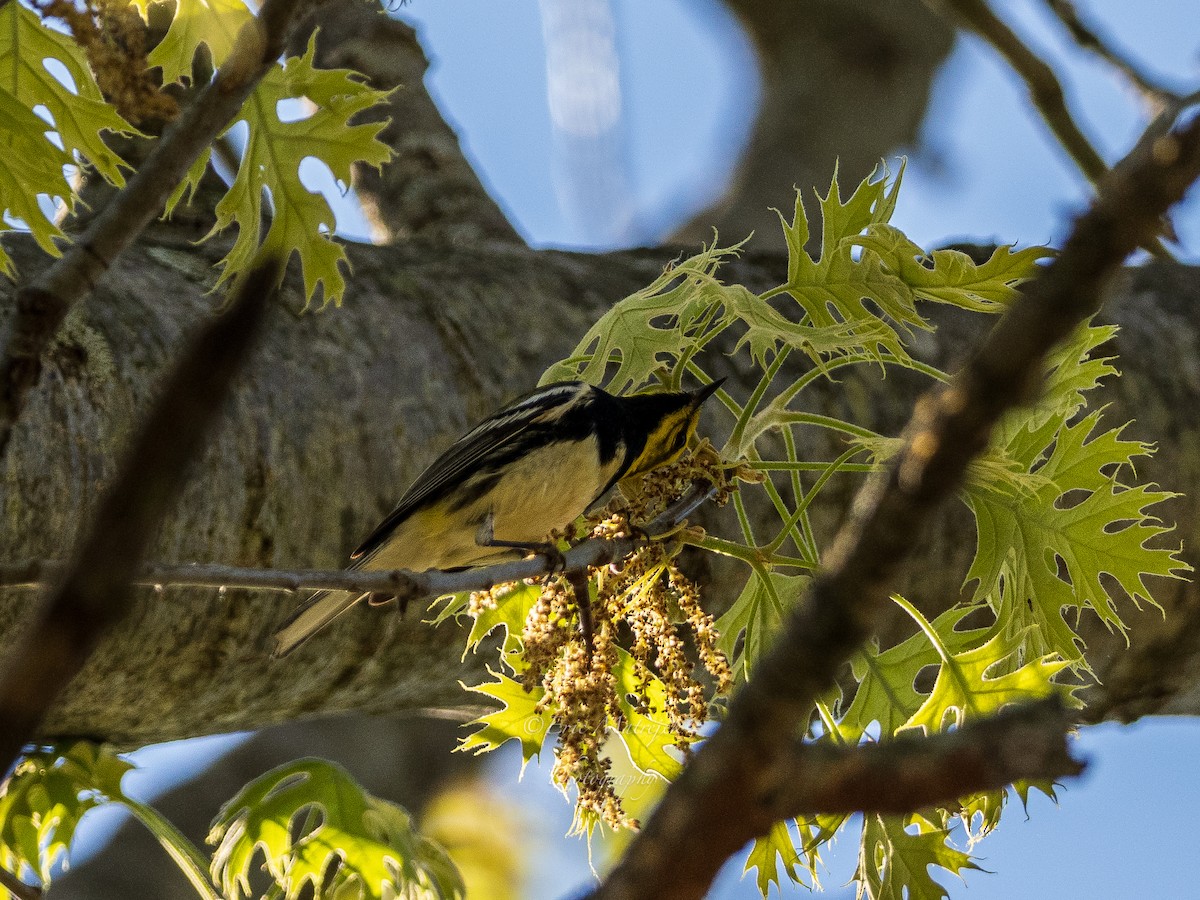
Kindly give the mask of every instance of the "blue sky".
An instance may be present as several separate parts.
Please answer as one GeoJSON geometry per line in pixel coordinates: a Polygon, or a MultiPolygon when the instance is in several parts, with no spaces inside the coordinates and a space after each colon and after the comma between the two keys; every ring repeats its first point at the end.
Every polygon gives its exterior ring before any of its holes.
{"type": "MultiPolygon", "coordinates": [[[[622,97],[618,152],[637,206],[638,240],[663,234],[720,193],[750,123],[754,82],[747,78],[749,48],[722,6],[712,0],[611,0],[622,97]]],[[[916,148],[907,149],[911,163],[895,222],[918,241],[932,244],[966,236],[1027,244],[1059,239],[1069,216],[1086,197],[1086,184],[1028,110],[1023,91],[1002,62],[975,38],[965,38],[937,80],[932,115],[916,148]]],[[[434,60],[427,81],[448,118],[459,128],[466,151],[528,240],[539,246],[596,246],[597,240],[561,209],[555,189],[556,141],[547,104],[546,45],[537,3],[496,4],[488,0],[412,1],[398,13],[416,25],[434,60]]],[[[1086,132],[1111,160],[1139,133],[1140,105],[1108,69],[1068,43],[1037,0],[1012,0],[1002,5],[1012,24],[1036,47],[1045,49],[1064,74],[1069,98],[1086,132]]],[[[1143,5],[1110,0],[1089,0],[1081,8],[1170,83],[1184,90],[1200,76],[1200,22],[1193,0],[1159,0],[1143,5]]],[[[1178,220],[1189,256],[1200,257],[1200,204],[1193,200],[1178,220]]]]}
{"type": "MultiPolygon", "coordinates": [[[[617,168],[611,208],[625,217],[619,229],[598,225],[569,180],[580,159],[552,124],[542,13],[556,2],[497,3],[492,0],[412,0],[397,13],[416,24],[433,63],[428,82],[485,180],[528,240],[536,246],[603,247],[652,242],[720,194],[750,125],[755,84],[747,77],[749,48],[716,0],[573,1],[611,19],[611,52],[619,71],[619,115],[602,150],[617,168]]],[[[1185,896],[1195,890],[1187,860],[1195,859],[1195,839],[1186,826],[1200,800],[1195,761],[1200,725],[1191,720],[1156,720],[1128,728],[1110,725],[1085,731],[1079,746],[1092,763],[1088,776],[1061,792],[1059,805],[1036,798],[1027,818],[1017,808],[979,849],[991,874],[969,873],[965,884],[946,877],[952,897],[990,898],[1185,896]]],[[[1087,195],[1086,185],[1029,110],[1022,90],[1001,62],[977,40],[962,39],[937,81],[932,115],[910,160],[895,223],[925,245],[966,237],[1027,245],[1058,240],[1087,195]]],[[[1111,160],[1136,137],[1141,119],[1137,103],[1108,71],[1062,40],[1038,1],[1014,0],[1000,5],[1028,39],[1056,60],[1084,127],[1111,160]]],[[[1141,5],[1115,0],[1079,0],[1081,8],[1160,74],[1184,88],[1200,83],[1200,20],[1193,0],[1159,0],[1141,5]]],[[[543,850],[534,855],[532,896],[559,897],[588,874],[583,843],[560,839],[570,821],[570,810],[533,766],[518,783],[518,763],[510,752],[488,762],[496,785],[523,805],[543,850]]],[[[166,772],[179,773],[184,748],[141,753],[148,768],[140,784],[153,793],[166,772]]],[[[1195,198],[1175,217],[1187,258],[1200,259],[1200,202],[1195,198]]],[[[853,868],[854,842],[843,840],[831,855],[827,884],[836,897],[853,868]]],[[[726,870],[718,897],[757,897],[753,884],[726,870]]],[[[343,234],[366,234],[344,204],[343,234]]]]}

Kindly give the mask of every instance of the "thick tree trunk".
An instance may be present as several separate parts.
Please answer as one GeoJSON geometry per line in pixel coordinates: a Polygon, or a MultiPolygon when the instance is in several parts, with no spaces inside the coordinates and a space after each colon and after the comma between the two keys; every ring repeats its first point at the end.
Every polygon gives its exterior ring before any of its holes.
{"type": "MultiPolygon", "coordinates": [[[[282,295],[261,349],[233,391],[222,428],[214,435],[152,556],[160,560],[271,566],[336,566],[439,449],[500,401],[532,386],[545,364],[563,355],[607,305],[650,281],[679,248],[591,256],[527,249],[494,220],[475,182],[446,148],[444,125],[429,116],[424,94],[411,85],[394,96],[392,116],[427,135],[392,133],[402,152],[416,141],[432,182],[444,177],[454,202],[440,207],[413,196],[419,182],[409,169],[374,183],[377,210],[418,210],[380,223],[392,246],[350,248],[355,274],[343,309],[304,313],[295,286],[282,295]]],[[[297,599],[279,595],[173,589],[142,593],[136,614],[111,637],[45,722],[46,736],[88,735],[126,745],[260,726],[306,715],[463,705],[460,632],[385,611],[357,612],[284,663],[267,661],[268,636],[297,599]]],[[[7,455],[3,499],[7,563],[66,556],[113,472],[125,440],[182,341],[218,301],[207,293],[220,246],[191,244],[206,225],[203,209],[194,219],[154,226],[101,282],[86,307],[73,313],[47,358],[47,366],[7,455]]],[[[1127,288],[1126,377],[1113,392],[1116,417],[1141,417],[1140,436],[1161,441],[1160,457],[1144,470],[1172,489],[1194,494],[1197,485],[1195,327],[1190,316],[1200,285],[1196,270],[1160,265],[1134,274],[1127,288]]],[[[1107,685],[1094,708],[1119,717],[1200,709],[1197,595],[1191,586],[1167,585],[1169,616],[1143,615],[1149,650],[1098,663],[1107,685]]],[[[374,12],[361,4],[337,7],[342,41],[324,49],[333,63],[390,61],[373,74],[384,87],[421,66],[397,64],[388,54],[356,48],[356,36],[415,46],[401,31],[373,30],[374,12]]],[[[957,596],[966,552],[959,524],[931,537],[929,563],[910,578],[909,591],[932,608],[957,596]]],[[[913,397],[902,378],[869,387],[849,383],[829,401],[868,422],[901,422],[913,397]]],[[[785,259],[761,252],[731,267],[726,276],[762,288],[783,279],[785,259]]],[[[26,590],[0,596],[0,636],[13,634],[33,598],[26,590]]],[[[25,278],[44,264],[30,241],[8,241],[25,278]]],[[[965,352],[966,339],[950,331],[928,351],[943,360],[965,352]]],[[[1195,534],[1194,504],[1187,498],[1171,504],[1187,541],[1195,534]]],[[[718,572],[709,594],[717,607],[737,586],[718,572]]],[[[7,315],[12,287],[0,285],[0,306],[7,315]]],[[[841,514],[835,503],[823,515],[831,522],[841,514]]]]}
{"type": "MultiPolygon", "coordinates": [[[[534,251],[508,245],[461,250],[405,245],[352,250],[357,275],[343,309],[300,315],[298,293],[286,290],[260,350],[236,386],[225,417],[155,548],[156,559],[286,567],[336,566],[437,450],[498,402],[531,386],[544,365],[564,354],[605,305],[652,279],[673,250],[588,256],[534,251]]],[[[461,633],[382,610],[356,613],[284,662],[267,659],[268,636],[296,599],[280,595],[170,589],[161,594],[145,590],[135,616],[113,635],[46,722],[46,735],[84,734],[130,745],[259,726],[308,714],[462,705],[461,633]]],[[[182,250],[168,229],[150,236],[113,272],[59,340],[10,451],[3,498],[9,562],[65,557],[113,471],[126,437],[179,344],[216,301],[204,292],[204,251],[182,250]]],[[[1111,390],[1113,422],[1138,417],[1133,434],[1160,442],[1159,455],[1142,473],[1194,497],[1200,484],[1197,423],[1196,326],[1189,313],[1200,296],[1200,271],[1156,265],[1132,274],[1118,314],[1125,375],[1111,390]]],[[[1197,629],[1186,627],[1198,604],[1194,586],[1160,585],[1170,616],[1135,615],[1154,642],[1151,655],[1121,654],[1101,669],[1113,715],[1196,711],[1197,629]]],[[[966,541],[934,538],[931,567],[913,573],[911,591],[931,604],[957,595],[966,541]]],[[[858,414],[873,422],[900,420],[913,396],[900,378],[869,386],[845,382],[858,414]]],[[[738,264],[735,278],[760,286],[779,280],[785,260],[768,253],[738,264]]],[[[1195,502],[1184,496],[1162,513],[1179,521],[1184,539],[1194,544],[1195,502]]],[[[12,590],[4,597],[3,634],[17,627],[32,595],[12,590]]],[[[967,345],[950,326],[935,357],[952,357],[967,345]]],[[[38,264],[26,246],[14,242],[24,272],[38,264]]],[[[734,585],[717,584],[712,599],[731,596],[734,585]]]]}

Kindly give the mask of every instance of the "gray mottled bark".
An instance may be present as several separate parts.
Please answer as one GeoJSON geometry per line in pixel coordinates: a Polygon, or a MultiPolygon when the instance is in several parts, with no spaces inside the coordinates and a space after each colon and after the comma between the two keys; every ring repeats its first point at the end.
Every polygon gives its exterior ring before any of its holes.
{"type": "MultiPolygon", "coordinates": [[[[300,315],[294,290],[274,312],[263,347],[237,385],[224,419],[155,548],[158,559],[284,566],[335,566],[440,446],[504,397],[529,387],[546,363],[563,354],[604,305],[651,279],[671,251],[593,256],[528,251],[514,246],[463,251],[409,245],[355,249],[355,284],[342,310],[300,315]]],[[[85,734],[129,744],[254,727],[308,714],[347,710],[376,711],[462,704],[459,633],[379,610],[349,617],[291,659],[271,665],[266,658],[267,636],[295,600],[281,596],[173,589],[141,596],[135,617],[112,636],[46,723],[47,735],[85,734]]],[[[162,235],[148,239],[103,284],[95,299],[60,338],[15,439],[2,489],[9,559],[63,557],[112,471],[124,439],[188,327],[212,308],[196,265],[205,252],[179,251],[162,235]]],[[[1160,454],[1142,472],[1174,490],[1197,493],[1196,379],[1190,354],[1196,332],[1187,305],[1200,291],[1197,271],[1159,265],[1132,275],[1122,305],[1125,378],[1115,384],[1113,422],[1138,416],[1137,436],[1160,441],[1160,454]]],[[[1196,614],[1195,588],[1165,585],[1166,621],[1153,611],[1143,616],[1155,650],[1145,658],[1123,653],[1104,677],[1114,716],[1185,710],[1198,650],[1188,616],[1196,614]]],[[[957,594],[964,542],[934,539],[933,567],[913,574],[912,592],[931,603],[957,594]]],[[[895,420],[912,397],[901,378],[876,385],[846,383],[856,412],[868,421],[895,420]]],[[[780,276],[784,259],[767,254],[740,263],[738,276],[760,286],[780,276]]],[[[1185,540],[1195,536],[1195,501],[1185,496],[1163,513],[1180,521],[1185,540]]],[[[17,627],[29,593],[11,592],[4,598],[2,629],[17,627]]],[[[953,357],[966,343],[950,326],[938,356],[953,357]]],[[[21,265],[37,265],[18,244],[21,265]]]]}
{"type": "MultiPolygon", "coordinates": [[[[350,248],[355,274],[343,309],[302,314],[295,286],[280,299],[262,349],[228,403],[226,416],[153,553],[161,561],[212,561],[270,566],[335,566],[438,449],[500,401],[531,386],[546,363],[564,354],[606,305],[653,279],[677,248],[594,256],[529,250],[495,227],[472,233],[447,225],[391,246],[350,248]]],[[[258,726],[297,717],[349,710],[378,711],[461,704],[460,634],[381,611],[352,616],[286,663],[267,664],[267,636],[295,600],[284,596],[174,590],[141,596],[137,614],[114,634],[46,722],[47,735],[86,734],[127,745],[258,726]]],[[[67,554],[168,360],[216,301],[206,294],[220,247],[192,245],[206,217],[155,226],[101,281],[94,295],[61,332],[7,458],[3,502],[8,562],[67,554]]],[[[1197,294],[1195,270],[1157,266],[1133,276],[1127,291],[1127,377],[1115,391],[1118,416],[1136,414],[1146,422],[1140,435],[1163,442],[1159,461],[1144,468],[1167,486],[1190,493],[1196,481],[1193,329],[1184,297],[1197,294]]],[[[1167,586],[1172,616],[1145,615],[1154,646],[1149,663],[1174,654],[1170,671],[1146,672],[1136,654],[1121,656],[1097,708],[1122,717],[1199,705],[1189,675],[1200,652],[1182,626],[1198,605],[1192,587],[1167,586]]],[[[910,591],[931,606],[957,593],[963,558],[960,525],[931,538],[930,568],[914,573],[910,591]]],[[[900,422],[912,395],[901,378],[869,388],[849,382],[839,406],[865,421],[900,422]]],[[[444,221],[473,216],[483,202],[457,166],[433,167],[430,179],[447,172],[456,202],[434,211],[444,221]]],[[[785,269],[781,255],[752,254],[726,274],[759,287],[779,282],[785,269]]],[[[0,600],[0,635],[18,626],[30,595],[12,590],[0,600]]],[[[10,241],[26,278],[45,264],[27,241],[10,241]]],[[[932,357],[953,358],[968,342],[950,330],[929,348],[932,357]]],[[[382,198],[413,191],[413,178],[383,179],[376,188],[382,198]]],[[[1190,539],[1196,523],[1190,499],[1172,504],[1190,539]]],[[[347,59],[371,59],[346,49],[355,34],[372,34],[367,20],[336,45],[347,59]]],[[[735,587],[726,582],[711,591],[716,604],[735,587]]],[[[9,309],[10,287],[2,286],[0,304],[9,309]]],[[[836,499],[824,516],[837,518],[836,499]]]]}

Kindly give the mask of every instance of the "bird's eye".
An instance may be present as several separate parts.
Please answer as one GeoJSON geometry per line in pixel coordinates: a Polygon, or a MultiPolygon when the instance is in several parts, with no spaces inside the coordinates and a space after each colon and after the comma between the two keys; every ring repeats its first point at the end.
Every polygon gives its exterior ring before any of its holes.
{"type": "Polygon", "coordinates": [[[672,431],[665,445],[664,454],[664,459],[673,459],[683,452],[687,442],[688,434],[687,426],[680,426],[672,431]]]}

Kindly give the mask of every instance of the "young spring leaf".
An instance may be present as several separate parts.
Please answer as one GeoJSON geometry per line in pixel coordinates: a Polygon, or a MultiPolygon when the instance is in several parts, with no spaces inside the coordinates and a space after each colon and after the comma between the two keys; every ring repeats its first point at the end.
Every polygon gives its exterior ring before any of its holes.
{"type": "Polygon", "coordinates": [[[1181,577],[1188,569],[1178,556],[1179,548],[1148,546],[1152,539],[1170,530],[1149,513],[1148,509],[1175,495],[1142,485],[1126,486],[1117,477],[1131,468],[1133,458],[1151,452],[1147,444],[1121,438],[1121,429],[1100,431],[1098,411],[1070,425],[1017,432],[1004,450],[1042,478],[1044,483],[1028,492],[1014,493],[967,488],[966,499],[976,519],[978,534],[977,550],[966,579],[976,581],[975,598],[989,601],[1010,630],[1026,634],[1026,651],[1031,657],[1054,652],[1081,668],[1087,668],[1078,637],[1062,617],[1063,608],[1089,608],[1109,627],[1122,632],[1125,627],[1116,605],[1115,585],[1131,599],[1153,602],[1145,576],[1181,577]],[[1106,585],[1104,572],[1114,580],[1106,585]]]}
{"type": "Polygon", "coordinates": [[[967,608],[952,608],[939,616],[928,626],[937,634],[940,646],[934,644],[924,631],[919,631],[895,646],[881,651],[873,644],[863,648],[851,661],[852,673],[858,684],[850,704],[837,720],[836,727],[842,742],[853,743],[859,741],[874,724],[878,724],[880,736],[892,736],[927,702],[927,696],[913,686],[921,669],[940,663],[942,651],[952,655],[964,650],[983,636],[985,629],[957,630],[957,626],[971,610],[967,608]]]}
{"type": "MultiPolygon", "coordinates": [[[[176,10],[167,33],[146,59],[149,65],[161,67],[163,83],[171,83],[191,78],[193,58],[201,45],[207,46],[214,68],[219,66],[228,58],[241,27],[254,16],[243,0],[176,0],[176,10]]],[[[150,0],[142,0],[143,13],[150,0]]]]}
{"type": "Polygon", "coordinates": [[[248,269],[254,259],[264,257],[290,258],[293,252],[300,256],[307,300],[311,301],[321,285],[326,303],[339,303],[345,290],[345,251],[332,237],[337,224],[331,206],[321,194],[309,191],[300,180],[300,168],[306,157],[317,156],[340,182],[349,183],[353,164],[362,163],[378,166],[390,159],[391,150],[377,138],[385,123],[348,124],[354,116],[383,101],[387,95],[355,80],[349,70],[321,70],[314,67],[315,34],[303,57],[294,57],[268,73],[245,103],[231,129],[243,121],[249,126],[245,149],[234,181],[216,208],[217,221],[208,237],[236,224],[238,236],[222,263],[220,282],[248,269]],[[280,117],[279,104],[287,100],[309,100],[313,108],[310,115],[286,122],[280,117]],[[270,195],[271,215],[267,233],[260,241],[266,191],[270,195]]]}
{"type": "Polygon", "coordinates": [[[1003,310],[1018,296],[1018,284],[1034,275],[1036,262],[1053,254],[1048,248],[1036,246],[1016,251],[1010,246],[997,247],[986,262],[977,264],[965,253],[952,249],[935,250],[928,253],[897,228],[882,222],[872,222],[862,236],[854,239],[854,244],[875,254],[889,271],[911,289],[914,299],[947,304],[977,312],[994,313],[1003,310]]]}
{"type": "Polygon", "coordinates": [[[922,729],[927,733],[933,733],[993,714],[1008,704],[1045,697],[1060,691],[1051,679],[1068,664],[1056,655],[1048,655],[1020,663],[1020,635],[1015,639],[1001,630],[977,646],[954,653],[942,643],[930,624],[910,605],[906,605],[907,611],[919,620],[923,630],[937,648],[942,659],[933,688],[920,707],[901,727],[922,729]]]}
{"type": "MultiPolygon", "coordinates": [[[[81,160],[90,164],[100,176],[116,186],[123,186],[125,162],[105,143],[104,132],[128,136],[138,134],[105,100],[88,66],[85,52],[67,35],[44,25],[38,15],[22,3],[12,2],[0,6],[0,144],[0,211],[24,222],[44,252],[59,254],[52,240],[63,235],[38,203],[39,195],[73,205],[74,196],[61,167],[81,160]],[[53,75],[45,62],[52,61],[66,70],[73,87],[69,87],[53,75]],[[32,111],[40,106],[50,118],[48,123],[32,111]],[[51,132],[57,135],[57,143],[47,136],[51,132]]],[[[10,258],[0,248],[0,272],[12,274],[10,258]]],[[[7,228],[0,217],[0,230],[7,228]]]]}
{"type": "Polygon", "coordinates": [[[958,875],[966,869],[979,869],[968,854],[950,845],[950,830],[938,827],[919,815],[904,817],[869,814],[864,817],[858,868],[855,874],[860,899],[865,896],[873,900],[948,900],[949,892],[932,878],[928,867],[936,866],[958,875]]]}
{"type": "Polygon", "coordinates": [[[790,576],[772,571],[766,579],[754,569],[738,598],[716,622],[715,627],[721,636],[718,645],[730,660],[736,676],[741,679],[749,675],[755,663],[777,629],[784,615],[799,598],[810,580],[809,576],[790,576]]]}
{"type": "Polygon", "coordinates": [[[504,674],[493,671],[489,667],[488,672],[497,680],[473,686],[463,685],[466,690],[488,697],[502,705],[499,710],[484,715],[468,724],[482,726],[461,741],[458,750],[472,750],[477,754],[494,750],[510,740],[517,739],[522,746],[522,767],[539,754],[553,723],[552,713],[536,709],[544,693],[539,687],[527,693],[521,683],[504,674]]]}
{"type": "Polygon", "coordinates": [[[228,900],[253,896],[251,877],[256,857],[263,856],[266,871],[287,900],[295,900],[309,884],[319,896],[376,900],[400,896],[423,900],[444,900],[463,897],[463,887],[457,872],[442,849],[416,832],[407,813],[396,805],[369,795],[340,767],[324,760],[304,759],[281,766],[249,783],[221,809],[210,831],[209,842],[217,845],[212,862],[212,877],[228,900]]]}
{"type": "Polygon", "coordinates": [[[30,754],[19,762],[0,796],[0,864],[18,878],[24,870],[32,871],[44,886],[49,884],[59,863],[66,861],[80,819],[91,809],[106,802],[123,799],[120,783],[131,764],[89,742],[80,741],[59,750],[30,754]]]}
{"type": "Polygon", "coordinates": [[[618,394],[628,393],[653,381],[655,373],[671,366],[687,351],[693,348],[714,308],[719,306],[727,289],[714,276],[719,265],[736,254],[741,244],[721,249],[714,244],[696,255],[669,268],[648,286],[616,304],[591,327],[569,357],[551,366],[543,374],[539,384],[575,379],[598,385],[607,383],[607,391],[618,394]],[[616,371],[606,379],[606,370],[611,363],[616,365],[616,371]]]}

